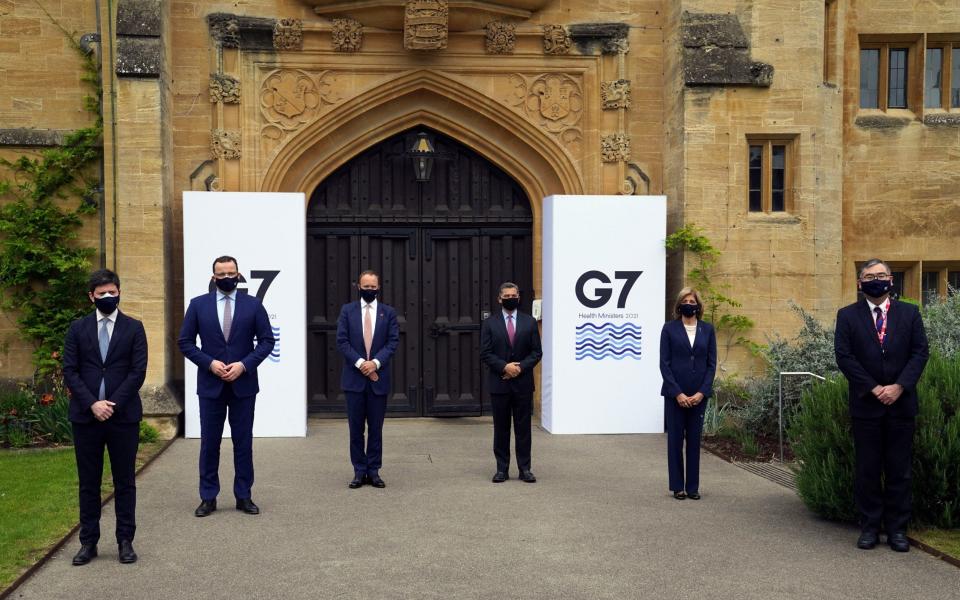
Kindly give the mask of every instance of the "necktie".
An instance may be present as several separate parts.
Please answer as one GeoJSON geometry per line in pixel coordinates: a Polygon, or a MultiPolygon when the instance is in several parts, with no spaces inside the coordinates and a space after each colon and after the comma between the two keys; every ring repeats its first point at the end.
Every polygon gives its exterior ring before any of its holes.
{"type": "Polygon", "coordinates": [[[884,319],[883,312],[880,307],[875,307],[874,310],[876,317],[876,329],[879,339],[882,344],[883,341],[883,335],[884,319]]]}
{"type": "MultiPolygon", "coordinates": [[[[98,337],[99,341],[99,348],[102,361],[105,361],[107,355],[109,344],[109,334],[107,326],[109,319],[103,318],[101,321],[101,326],[98,337]]],[[[99,391],[98,400],[102,400],[106,399],[105,388],[105,379],[102,376],[99,391]]]]}
{"type": "Polygon", "coordinates": [[[230,296],[225,296],[224,299],[223,321],[222,328],[225,340],[229,340],[232,323],[232,305],[230,296]]]}
{"type": "Polygon", "coordinates": [[[507,332],[509,344],[512,346],[514,345],[515,329],[513,319],[513,315],[507,315],[507,332]]]}
{"type": "Polygon", "coordinates": [[[365,307],[364,321],[363,326],[363,337],[367,360],[370,359],[371,354],[373,331],[372,317],[370,312],[372,307],[369,303],[365,307]]]}

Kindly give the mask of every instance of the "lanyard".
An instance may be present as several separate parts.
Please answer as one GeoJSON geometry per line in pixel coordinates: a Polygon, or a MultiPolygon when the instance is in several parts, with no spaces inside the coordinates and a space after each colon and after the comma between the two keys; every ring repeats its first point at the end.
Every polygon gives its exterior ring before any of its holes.
{"type": "MultiPolygon", "coordinates": [[[[883,323],[880,330],[877,333],[879,342],[882,346],[885,340],[889,319],[889,315],[890,299],[888,298],[882,306],[883,323]]],[[[874,329],[876,332],[876,316],[874,312],[874,329]]]]}

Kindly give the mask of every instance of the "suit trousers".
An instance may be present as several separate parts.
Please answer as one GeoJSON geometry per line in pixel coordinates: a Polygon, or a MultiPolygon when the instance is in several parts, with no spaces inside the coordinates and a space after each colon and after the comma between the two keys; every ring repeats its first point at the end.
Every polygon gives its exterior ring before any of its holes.
{"type": "Polygon", "coordinates": [[[862,529],[879,532],[883,523],[888,533],[905,532],[911,516],[912,451],[916,419],[892,417],[888,414],[878,418],[852,418],[852,428],[856,458],[854,490],[856,507],[860,515],[862,529]]]}
{"type": "Polygon", "coordinates": [[[674,492],[685,491],[689,494],[699,492],[699,478],[700,446],[705,410],[709,399],[705,399],[695,406],[690,408],[681,407],[674,398],[665,398],[665,416],[667,435],[667,450],[669,481],[669,489],[674,492]],[[686,446],[686,469],[684,469],[684,441],[686,446]]]}
{"type": "Polygon", "coordinates": [[[363,392],[346,392],[349,433],[350,459],[356,475],[360,476],[377,474],[382,465],[382,432],[386,409],[387,396],[373,393],[371,382],[367,382],[363,392]],[[366,428],[366,446],[363,438],[366,428]]]}
{"type": "Polygon", "coordinates": [[[511,420],[513,424],[515,439],[515,449],[518,468],[522,471],[529,471],[531,467],[531,425],[533,402],[533,393],[510,392],[506,394],[491,394],[491,404],[494,427],[494,435],[493,448],[497,466],[497,471],[508,472],[510,461],[510,442],[511,420]]]}
{"type": "Polygon", "coordinates": [[[231,384],[225,384],[218,398],[199,397],[201,432],[201,443],[199,461],[199,492],[202,500],[215,500],[220,492],[219,472],[220,450],[225,420],[229,420],[233,445],[234,471],[234,480],[233,491],[236,499],[250,499],[254,476],[252,452],[254,413],[256,396],[236,397],[231,384]]]}
{"type": "Polygon", "coordinates": [[[116,533],[117,541],[134,539],[136,528],[135,516],[136,502],[135,466],[139,438],[139,422],[117,422],[110,419],[102,422],[96,421],[89,423],[72,423],[79,483],[80,543],[86,545],[98,543],[100,537],[101,491],[103,468],[104,448],[108,450],[115,493],[116,533]]]}

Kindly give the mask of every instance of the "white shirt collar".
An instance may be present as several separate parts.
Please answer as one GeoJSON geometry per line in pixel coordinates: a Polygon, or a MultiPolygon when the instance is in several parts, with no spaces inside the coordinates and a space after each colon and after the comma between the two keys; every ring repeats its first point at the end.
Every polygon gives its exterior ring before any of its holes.
{"type": "Polygon", "coordinates": [[[515,310],[511,312],[506,310],[502,308],[502,312],[504,319],[505,319],[509,317],[516,319],[517,312],[516,308],[515,310]]]}
{"type": "Polygon", "coordinates": [[[890,304],[890,297],[888,296],[884,301],[879,304],[874,304],[869,298],[865,297],[870,309],[871,313],[875,312],[875,309],[879,307],[884,315],[888,311],[890,304]]]}
{"type": "Polygon", "coordinates": [[[231,299],[235,301],[236,288],[229,293],[225,293],[217,287],[217,300],[218,302],[222,300],[226,297],[230,297],[231,299]]]}
{"type": "Polygon", "coordinates": [[[100,323],[105,319],[109,320],[115,324],[119,310],[117,307],[111,314],[107,315],[103,313],[98,309],[96,310],[97,314],[97,322],[100,323]]]}
{"type": "Polygon", "coordinates": [[[361,308],[361,309],[366,310],[366,306],[371,306],[374,313],[377,309],[377,299],[375,299],[371,302],[368,303],[362,299],[360,300],[361,308]]]}

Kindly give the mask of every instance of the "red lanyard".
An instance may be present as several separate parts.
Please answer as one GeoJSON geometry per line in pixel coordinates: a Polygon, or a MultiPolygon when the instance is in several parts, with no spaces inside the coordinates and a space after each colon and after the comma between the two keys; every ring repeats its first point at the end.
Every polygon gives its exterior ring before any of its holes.
{"type": "MultiPolygon", "coordinates": [[[[883,323],[879,332],[877,332],[879,343],[883,345],[887,331],[890,302],[889,297],[882,306],[883,323]]],[[[874,328],[876,331],[876,315],[874,312],[874,328]]]]}

